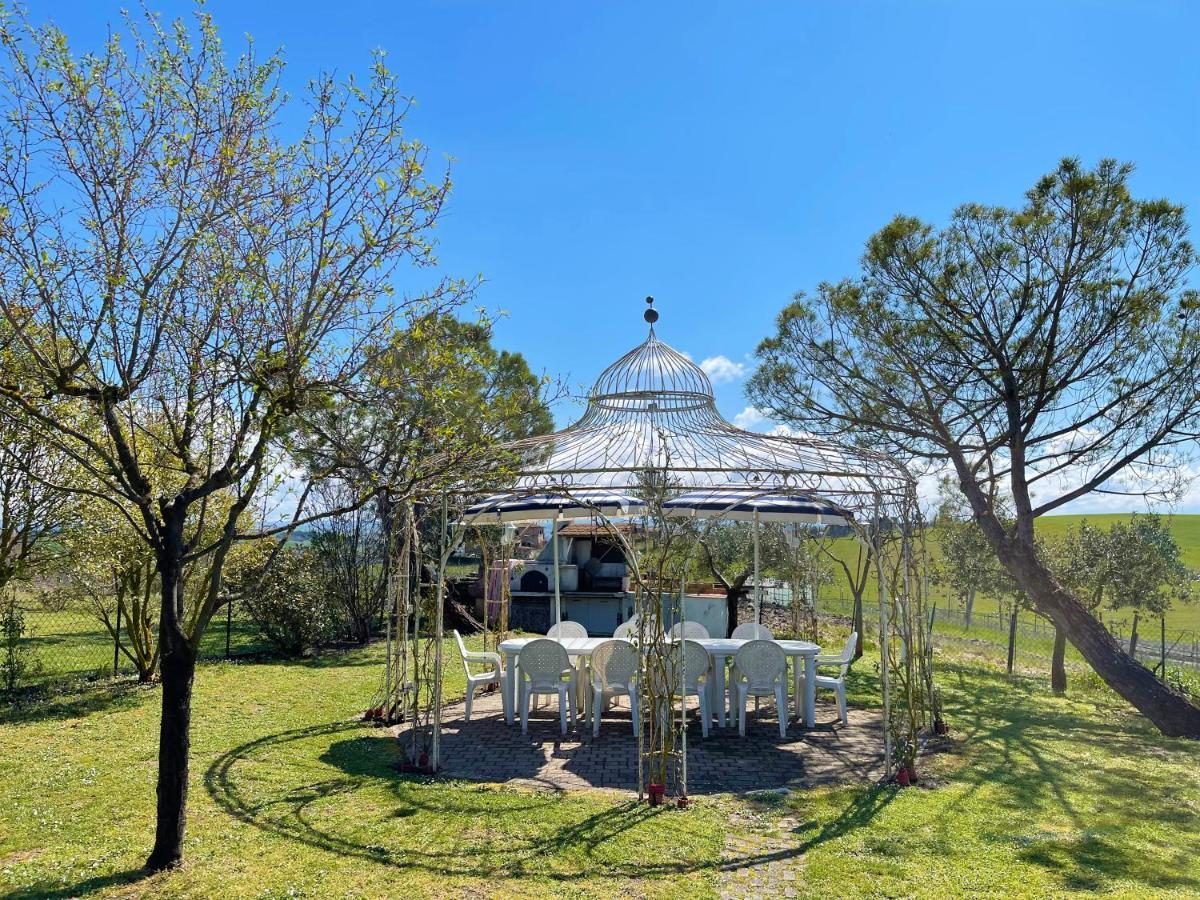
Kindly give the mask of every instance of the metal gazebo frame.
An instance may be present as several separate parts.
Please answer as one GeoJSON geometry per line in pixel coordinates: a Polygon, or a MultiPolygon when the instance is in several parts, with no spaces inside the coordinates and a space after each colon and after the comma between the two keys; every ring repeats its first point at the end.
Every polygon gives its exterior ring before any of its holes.
{"type": "MultiPolygon", "coordinates": [[[[562,431],[504,444],[497,453],[512,461],[506,483],[487,486],[502,491],[465,507],[458,528],[499,522],[549,521],[554,542],[556,623],[561,615],[558,528],[563,520],[580,518],[615,519],[646,513],[640,486],[648,473],[659,473],[669,479],[673,494],[663,506],[669,515],[742,519],[755,522],[755,620],[761,608],[761,580],[758,563],[758,524],[763,520],[848,525],[874,555],[880,607],[880,644],[887,773],[891,774],[893,761],[889,639],[888,593],[883,562],[882,531],[899,526],[904,570],[902,603],[908,604],[912,588],[912,534],[920,519],[915,480],[900,462],[872,449],[787,433],[759,434],[734,427],[717,412],[711,383],[700,367],[656,337],[653,298],[647,298],[648,338],[604,370],[589,393],[583,417],[562,431]]],[[[438,767],[438,717],[435,712],[432,768],[438,767]]],[[[463,485],[462,496],[479,498],[481,485],[463,485]]],[[[905,652],[910,652],[912,634],[898,634],[905,652]]],[[[442,528],[443,539],[455,544],[459,537],[442,528]]],[[[439,576],[438,603],[441,609],[444,580],[439,576]]]]}

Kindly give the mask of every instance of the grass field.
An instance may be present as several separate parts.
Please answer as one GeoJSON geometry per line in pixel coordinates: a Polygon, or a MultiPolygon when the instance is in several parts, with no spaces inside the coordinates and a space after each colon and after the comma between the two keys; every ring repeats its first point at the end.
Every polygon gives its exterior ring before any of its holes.
{"type": "MultiPolygon", "coordinates": [[[[922,763],[922,787],[848,786],[757,798],[727,794],[702,798],[689,811],[651,811],[619,793],[585,791],[565,794],[399,776],[395,743],[355,718],[379,682],[379,647],[302,662],[204,665],[197,676],[187,864],[179,871],[146,878],[138,871],[151,839],[158,691],[122,681],[92,684],[0,713],[0,895],[31,896],[716,896],[726,871],[741,864],[726,839],[759,833],[779,842],[778,863],[799,871],[799,896],[1043,896],[1092,891],[1127,897],[1194,896],[1200,889],[1200,788],[1195,744],[1161,738],[1076,667],[1067,699],[1049,695],[1040,656],[1023,648],[1016,677],[1001,674],[999,647],[977,639],[942,642],[936,659],[953,740],[922,763]]],[[[868,656],[852,675],[852,703],[875,704],[878,687],[868,656]]]]}

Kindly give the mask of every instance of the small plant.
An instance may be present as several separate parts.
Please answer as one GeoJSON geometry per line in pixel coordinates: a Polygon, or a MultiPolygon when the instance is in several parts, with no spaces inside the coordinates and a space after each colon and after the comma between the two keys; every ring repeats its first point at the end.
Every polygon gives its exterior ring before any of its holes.
{"type": "Polygon", "coordinates": [[[24,612],[17,603],[14,595],[10,594],[4,599],[0,614],[0,641],[2,641],[2,655],[0,655],[0,680],[2,680],[5,693],[13,693],[24,676],[35,672],[39,669],[39,663],[29,649],[26,640],[26,629],[24,612]]]}

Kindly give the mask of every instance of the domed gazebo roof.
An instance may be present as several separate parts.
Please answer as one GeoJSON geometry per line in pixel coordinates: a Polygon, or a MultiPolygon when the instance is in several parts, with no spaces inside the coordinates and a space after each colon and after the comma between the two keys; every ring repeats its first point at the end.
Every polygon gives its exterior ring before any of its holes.
{"type": "Polygon", "coordinates": [[[589,393],[589,405],[607,409],[634,412],[650,412],[662,410],[686,410],[711,404],[713,397],[712,385],[704,371],[679,351],[658,340],[651,325],[649,337],[603,371],[589,393]]]}
{"type": "Polygon", "coordinates": [[[586,411],[579,420],[562,431],[505,444],[506,455],[516,459],[517,478],[508,489],[508,497],[548,496],[563,491],[577,498],[585,491],[634,495],[646,471],[663,472],[679,493],[719,495],[724,498],[777,496],[801,498],[821,503],[847,519],[893,514],[898,506],[913,499],[915,482],[904,467],[884,454],[856,446],[788,434],[760,434],[738,429],[718,412],[710,380],[692,360],[656,337],[657,312],[652,308],[645,314],[650,326],[647,338],[604,370],[588,394],[586,411]]]}

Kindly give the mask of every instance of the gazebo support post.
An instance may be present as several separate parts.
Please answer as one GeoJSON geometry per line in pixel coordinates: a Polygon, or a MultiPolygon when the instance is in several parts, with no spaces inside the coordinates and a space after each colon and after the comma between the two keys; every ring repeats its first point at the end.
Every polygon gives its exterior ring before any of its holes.
{"type": "Polygon", "coordinates": [[[433,699],[433,720],[430,762],[432,770],[436,772],[440,769],[442,698],[442,687],[445,581],[445,570],[449,555],[447,531],[447,498],[443,492],[441,500],[439,541],[439,564],[437,577],[435,617],[435,669],[433,699]]]}
{"type": "Polygon", "coordinates": [[[551,518],[550,523],[552,538],[553,571],[554,579],[554,599],[553,624],[558,625],[561,621],[561,613],[560,561],[559,557],[560,551],[558,529],[559,521],[551,518]]]}
{"type": "Polygon", "coordinates": [[[755,593],[754,606],[754,624],[761,624],[761,584],[760,561],[760,515],[757,506],[754,511],[753,553],[755,593]]]}
{"type": "Polygon", "coordinates": [[[881,677],[885,754],[885,777],[891,776],[892,771],[891,706],[890,684],[889,635],[888,607],[882,557],[882,521],[881,498],[877,493],[875,503],[875,519],[873,525],[873,538],[880,610],[880,633],[881,677]]]}

